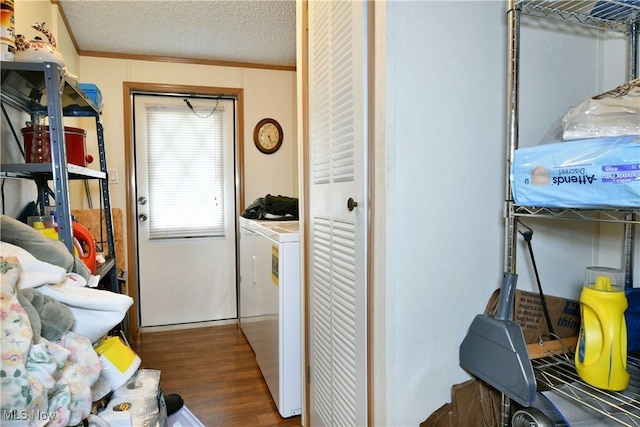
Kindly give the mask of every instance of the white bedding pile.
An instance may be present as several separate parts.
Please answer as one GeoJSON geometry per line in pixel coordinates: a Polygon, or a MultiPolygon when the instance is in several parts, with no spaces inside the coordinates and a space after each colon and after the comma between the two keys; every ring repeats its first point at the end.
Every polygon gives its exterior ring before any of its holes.
{"type": "Polygon", "coordinates": [[[41,292],[63,303],[71,309],[75,320],[72,331],[78,334],[89,338],[92,343],[97,341],[121,321],[133,302],[132,298],[127,295],[86,287],[87,282],[77,274],[67,273],[60,267],[38,260],[25,250],[5,242],[0,242],[0,256],[4,257],[15,256],[20,262],[22,271],[18,285],[20,289],[36,288],[41,292]]]}
{"type": "Polygon", "coordinates": [[[102,367],[93,345],[123,319],[126,312],[133,302],[131,297],[107,291],[85,287],[87,281],[75,273],[68,273],[62,268],[39,260],[22,248],[5,242],[0,242],[0,266],[2,338],[1,357],[2,392],[1,396],[2,426],[57,426],[76,425],[89,416],[96,388],[101,386],[100,376],[102,367]],[[54,343],[42,337],[35,337],[27,312],[18,299],[19,290],[33,288],[69,307],[74,318],[73,327],[54,343]]]}

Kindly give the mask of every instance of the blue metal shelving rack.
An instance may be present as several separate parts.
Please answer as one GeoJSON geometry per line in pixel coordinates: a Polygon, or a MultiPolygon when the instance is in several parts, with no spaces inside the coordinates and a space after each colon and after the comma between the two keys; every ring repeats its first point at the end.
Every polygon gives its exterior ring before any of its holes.
{"type": "Polygon", "coordinates": [[[99,179],[102,196],[109,257],[96,273],[109,280],[109,291],[120,292],[117,274],[110,199],[109,195],[104,133],[99,108],[77,85],[75,81],[68,79],[61,66],[54,62],[32,63],[3,61],[0,65],[1,79],[0,99],[6,104],[31,115],[32,121],[45,115],[48,119],[51,149],[51,163],[3,163],[0,167],[0,175],[7,178],[30,179],[36,182],[41,206],[48,206],[48,182],[52,181],[59,238],[73,254],[73,235],[69,188],[69,179],[99,179]],[[95,117],[98,145],[100,171],[67,163],[64,125],[64,117],[95,117]]]}

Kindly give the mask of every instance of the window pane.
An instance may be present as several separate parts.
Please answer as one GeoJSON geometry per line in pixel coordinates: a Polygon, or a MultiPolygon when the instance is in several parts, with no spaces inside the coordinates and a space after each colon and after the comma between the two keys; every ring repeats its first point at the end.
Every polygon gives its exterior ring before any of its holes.
{"type": "Polygon", "coordinates": [[[217,109],[212,115],[212,109],[195,108],[196,114],[188,108],[151,105],[147,105],[147,123],[149,182],[149,221],[150,239],[167,238],[214,236],[224,236],[224,209],[222,117],[223,112],[217,109]]]}

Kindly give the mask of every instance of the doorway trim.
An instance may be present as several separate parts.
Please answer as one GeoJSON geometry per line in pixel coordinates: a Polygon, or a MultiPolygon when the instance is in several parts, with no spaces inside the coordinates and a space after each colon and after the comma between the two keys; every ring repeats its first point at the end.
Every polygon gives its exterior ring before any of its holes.
{"type": "MultiPolygon", "coordinates": [[[[162,84],[124,81],[123,86],[125,169],[126,197],[126,207],[125,222],[127,233],[127,285],[128,295],[133,298],[133,303],[128,312],[128,328],[129,336],[137,336],[139,329],[139,322],[138,313],[139,309],[137,251],[135,235],[136,218],[134,214],[136,203],[135,198],[136,192],[134,176],[135,172],[133,127],[132,106],[132,98],[133,92],[146,92],[160,94],[173,94],[178,93],[199,95],[235,97],[237,103],[236,138],[234,151],[235,181],[235,204],[236,212],[242,212],[244,208],[244,163],[243,159],[244,123],[244,105],[242,88],[232,88],[180,85],[162,84]]],[[[236,270],[238,256],[236,252],[236,270]]]]}

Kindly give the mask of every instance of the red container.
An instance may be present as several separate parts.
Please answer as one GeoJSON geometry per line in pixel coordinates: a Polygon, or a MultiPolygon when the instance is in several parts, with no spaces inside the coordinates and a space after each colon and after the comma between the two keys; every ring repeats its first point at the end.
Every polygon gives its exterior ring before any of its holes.
{"type": "MultiPolygon", "coordinates": [[[[84,167],[93,160],[92,156],[86,156],[86,130],[72,127],[65,127],[65,138],[67,162],[84,167]]],[[[43,129],[41,133],[43,139],[46,143],[46,148],[39,153],[36,147],[40,132],[31,127],[26,127],[21,129],[24,140],[26,163],[51,163],[50,148],[50,139],[48,126],[39,126],[43,129]]]]}
{"type": "Polygon", "coordinates": [[[88,229],[87,229],[79,223],[74,220],[72,225],[74,238],[78,240],[83,249],[82,253],[79,257],[86,266],[90,270],[91,274],[95,274],[96,262],[96,250],[95,241],[88,229]]]}

